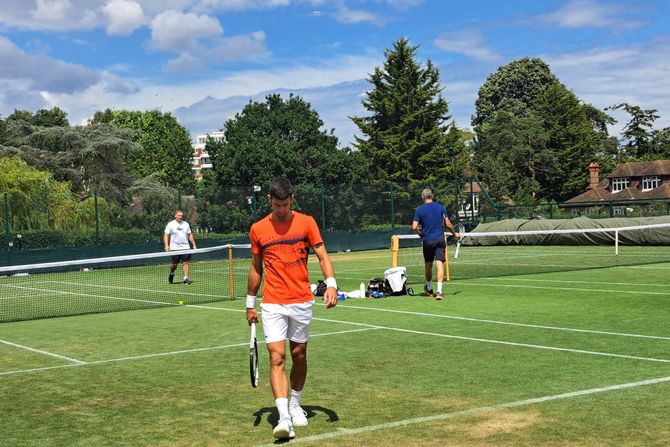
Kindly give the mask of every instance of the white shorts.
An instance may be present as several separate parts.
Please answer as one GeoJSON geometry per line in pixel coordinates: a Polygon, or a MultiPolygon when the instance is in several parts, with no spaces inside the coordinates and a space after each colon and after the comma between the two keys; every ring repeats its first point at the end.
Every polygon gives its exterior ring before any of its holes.
{"type": "Polygon", "coordinates": [[[309,337],[309,333],[312,319],[312,309],[315,301],[311,301],[293,304],[261,304],[262,318],[265,343],[271,343],[281,341],[288,340],[298,343],[306,343],[309,337]]]}

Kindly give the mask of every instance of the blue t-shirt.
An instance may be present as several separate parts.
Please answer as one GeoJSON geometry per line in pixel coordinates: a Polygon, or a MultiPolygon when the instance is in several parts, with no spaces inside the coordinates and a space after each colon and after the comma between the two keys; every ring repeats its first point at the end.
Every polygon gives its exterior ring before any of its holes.
{"type": "Polygon", "coordinates": [[[443,205],[435,202],[429,202],[421,205],[415,209],[413,220],[418,222],[421,227],[422,236],[423,240],[444,240],[444,221],[447,216],[447,212],[443,205]]]}

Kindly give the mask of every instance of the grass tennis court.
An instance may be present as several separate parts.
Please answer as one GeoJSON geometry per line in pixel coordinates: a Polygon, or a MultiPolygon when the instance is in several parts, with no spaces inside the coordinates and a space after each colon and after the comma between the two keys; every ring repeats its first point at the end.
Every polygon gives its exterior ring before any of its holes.
{"type": "MultiPolygon", "coordinates": [[[[316,306],[309,351],[310,370],[302,404],[308,412],[309,426],[297,429],[295,443],[318,446],[415,446],[624,445],[655,446],[670,445],[670,282],[670,263],[663,263],[536,274],[457,279],[445,286],[445,301],[439,303],[423,295],[379,299],[350,299],[329,310],[316,306]]],[[[272,445],[271,429],[277,418],[267,376],[267,354],[261,345],[261,386],[253,390],[248,383],[248,329],[244,316],[244,300],[218,302],[0,324],[0,412],[3,416],[0,446],[225,446],[272,445]]],[[[332,254],[340,287],[351,291],[389,267],[389,250],[332,254]]],[[[133,284],[119,279],[119,287],[133,289],[133,284]]],[[[310,267],[316,281],[318,268],[315,261],[310,267]]],[[[163,288],[164,274],[155,288],[163,288]]]]}

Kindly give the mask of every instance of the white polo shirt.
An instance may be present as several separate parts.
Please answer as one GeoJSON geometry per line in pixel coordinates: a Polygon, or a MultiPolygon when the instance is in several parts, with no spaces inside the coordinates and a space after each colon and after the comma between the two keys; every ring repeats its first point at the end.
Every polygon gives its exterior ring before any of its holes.
{"type": "Polygon", "coordinates": [[[170,236],[169,246],[170,250],[182,250],[191,248],[189,243],[188,236],[191,232],[190,225],[185,220],[180,223],[174,220],[167,224],[164,233],[170,236]]]}

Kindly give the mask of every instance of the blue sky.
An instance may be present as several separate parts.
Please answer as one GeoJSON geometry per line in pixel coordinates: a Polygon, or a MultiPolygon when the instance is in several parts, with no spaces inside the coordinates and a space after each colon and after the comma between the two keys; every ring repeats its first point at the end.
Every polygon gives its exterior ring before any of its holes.
{"type": "MultiPolygon", "coordinates": [[[[500,66],[523,57],[541,57],[557,77],[581,99],[602,108],[625,101],[659,113],[656,128],[670,126],[670,0],[491,0],[217,0],[0,0],[0,115],[6,116],[16,109],[34,110],[58,106],[67,111],[72,124],[81,124],[97,110],[107,108],[141,110],[157,109],[174,113],[193,136],[218,129],[251,99],[261,101],[268,92],[297,93],[311,103],[329,129],[334,128],[342,146],[349,144],[357,130],[347,116],[366,114],[359,103],[369,85],[367,76],[384,62],[384,53],[400,36],[419,46],[416,58],[423,64],[429,59],[438,67],[451,115],[459,127],[469,127],[479,86],[500,66]]],[[[611,129],[616,136],[625,122],[626,115],[615,113],[620,122],[611,129]]]]}

